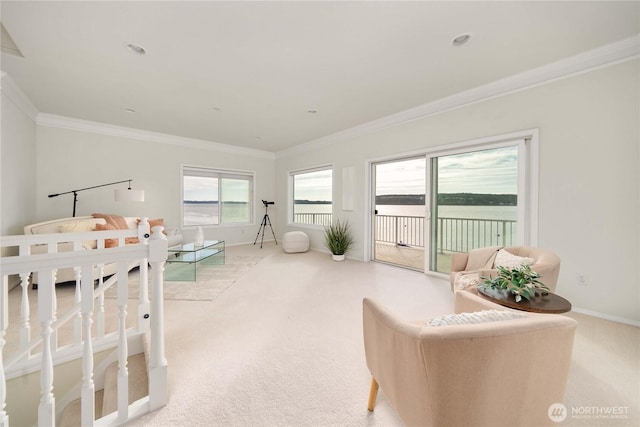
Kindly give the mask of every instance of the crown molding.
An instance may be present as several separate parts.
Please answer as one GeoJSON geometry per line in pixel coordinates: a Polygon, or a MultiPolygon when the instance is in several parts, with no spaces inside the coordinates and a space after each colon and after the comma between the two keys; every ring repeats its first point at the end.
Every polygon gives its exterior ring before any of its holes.
{"type": "Polygon", "coordinates": [[[80,131],[91,133],[139,140],[191,148],[210,151],[223,152],[233,154],[270,159],[271,160],[275,159],[275,153],[267,151],[247,148],[203,140],[189,138],[132,128],[91,121],[69,117],[43,113],[38,113],[36,120],[37,125],[80,131]]]}
{"type": "Polygon", "coordinates": [[[277,152],[275,158],[280,158],[333,144],[387,128],[399,125],[492,99],[571,77],[638,58],[640,54],[640,34],[629,38],[539,67],[428,103],[387,116],[277,152]]]}
{"type": "Polygon", "coordinates": [[[1,70],[0,75],[0,81],[1,91],[22,111],[35,123],[38,113],[37,109],[30,100],[13,80],[7,72],[1,70]]]}

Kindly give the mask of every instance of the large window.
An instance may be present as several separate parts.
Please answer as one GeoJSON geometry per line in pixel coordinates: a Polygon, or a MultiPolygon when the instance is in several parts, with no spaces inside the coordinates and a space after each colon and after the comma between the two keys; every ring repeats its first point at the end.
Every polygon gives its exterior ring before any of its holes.
{"type": "Polygon", "coordinates": [[[373,259],[414,269],[447,274],[451,271],[451,258],[454,253],[468,252],[476,248],[493,246],[536,245],[537,203],[537,131],[531,130],[438,147],[422,155],[413,153],[409,156],[372,163],[372,203],[374,207],[371,221],[372,251],[373,259]]]}
{"type": "Polygon", "coordinates": [[[291,172],[290,176],[292,204],[292,222],[300,224],[321,225],[331,225],[332,217],[332,168],[329,166],[308,170],[291,172]]]}
{"type": "Polygon", "coordinates": [[[253,208],[252,204],[253,196],[253,173],[212,169],[201,167],[183,166],[182,173],[182,192],[183,196],[182,205],[183,226],[198,226],[230,224],[247,224],[251,222],[253,208]]]}
{"type": "MultiPolygon", "coordinates": [[[[450,258],[452,253],[469,251],[476,248],[492,246],[510,246],[516,244],[518,224],[518,151],[523,141],[512,141],[509,145],[431,157],[432,187],[431,214],[431,270],[446,273],[450,272],[450,258]]],[[[520,177],[524,175],[521,170],[520,177]]]]}

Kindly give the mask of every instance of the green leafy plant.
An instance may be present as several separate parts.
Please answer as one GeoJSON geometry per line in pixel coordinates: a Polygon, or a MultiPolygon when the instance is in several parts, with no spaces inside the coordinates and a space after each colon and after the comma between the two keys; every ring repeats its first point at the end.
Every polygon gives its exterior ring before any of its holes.
{"type": "Polygon", "coordinates": [[[538,280],[541,276],[536,272],[531,270],[530,265],[522,265],[517,267],[509,268],[501,266],[497,267],[498,275],[492,278],[480,277],[484,280],[480,286],[483,289],[506,290],[515,296],[515,302],[519,302],[524,298],[528,300],[535,295],[536,290],[543,293],[549,293],[549,288],[538,280]]]}
{"type": "Polygon", "coordinates": [[[325,244],[332,254],[337,255],[344,255],[353,243],[353,239],[348,222],[342,222],[338,220],[328,226],[326,226],[324,232],[325,244]]]}

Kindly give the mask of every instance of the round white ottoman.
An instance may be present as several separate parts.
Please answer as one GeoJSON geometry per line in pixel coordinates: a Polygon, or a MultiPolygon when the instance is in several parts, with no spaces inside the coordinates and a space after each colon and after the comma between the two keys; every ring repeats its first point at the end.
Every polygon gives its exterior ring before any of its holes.
{"type": "Polygon", "coordinates": [[[296,253],[305,252],[309,250],[309,239],[307,235],[303,232],[299,231],[294,231],[285,233],[282,239],[282,247],[285,253],[296,253]]]}

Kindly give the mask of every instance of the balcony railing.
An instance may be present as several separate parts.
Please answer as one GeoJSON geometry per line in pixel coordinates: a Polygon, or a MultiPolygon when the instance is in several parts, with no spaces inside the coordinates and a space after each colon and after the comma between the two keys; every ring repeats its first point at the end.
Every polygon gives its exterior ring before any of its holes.
{"type": "Polygon", "coordinates": [[[482,247],[495,246],[509,246],[513,245],[516,231],[516,220],[510,220],[481,219],[463,218],[438,218],[438,235],[437,248],[440,253],[447,252],[468,252],[473,249],[482,247]]]}
{"type": "Polygon", "coordinates": [[[375,241],[380,242],[394,243],[400,245],[424,247],[424,217],[419,216],[376,215],[375,236],[375,241]]]}
{"type": "MultiPolygon", "coordinates": [[[[467,252],[475,248],[490,246],[508,246],[513,245],[516,232],[516,220],[441,217],[437,219],[437,251],[441,253],[448,252],[467,252]]],[[[425,216],[375,215],[375,242],[391,243],[402,246],[424,247],[424,236],[425,216]]],[[[332,213],[295,213],[293,222],[318,225],[330,225],[332,220],[332,213]]]]}
{"type": "MultiPolygon", "coordinates": [[[[516,221],[512,220],[479,219],[465,218],[449,218],[443,217],[437,219],[437,249],[439,253],[450,252],[467,252],[475,248],[490,246],[508,246],[513,244],[516,230],[516,221]]],[[[375,241],[415,247],[424,247],[424,231],[425,217],[419,216],[375,215],[375,241]]]]}
{"type": "Polygon", "coordinates": [[[317,225],[327,226],[332,224],[332,213],[294,213],[294,222],[297,223],[317,225]]]}

